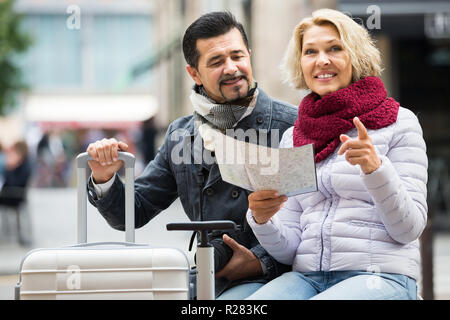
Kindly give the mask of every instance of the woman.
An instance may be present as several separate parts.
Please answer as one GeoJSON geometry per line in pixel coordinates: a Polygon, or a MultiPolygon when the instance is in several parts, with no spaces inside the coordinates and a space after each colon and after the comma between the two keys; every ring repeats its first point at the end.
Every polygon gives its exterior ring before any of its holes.
{"type": "Polygon", "coordinates": [[[426,148],[418,118],[410,111],[402,107],[393,99],[388,97],[384,85],[378,77],[381,71],[379,54],[366,30],[344,14],[330,9],[314,11],[313,16],[303,20],[295,29],[286,54],[284,65],[290,82],[297,88],[309,88],[312,92],[301,101],[295,126],[284,133],[280,147],[295,147],[314,142],[318,187],[318,191],[288,198],[273,191],[260,191],[250,194],[247,219],[257,238],[269,253],[281,263],[292,264],[293,270],[270,282],[251,295],[248,299],[416,299],[416,282],[419,277],[420,259],[418,239],[426,225],[427,215],[426,191],[427,173],[426,148]]]}

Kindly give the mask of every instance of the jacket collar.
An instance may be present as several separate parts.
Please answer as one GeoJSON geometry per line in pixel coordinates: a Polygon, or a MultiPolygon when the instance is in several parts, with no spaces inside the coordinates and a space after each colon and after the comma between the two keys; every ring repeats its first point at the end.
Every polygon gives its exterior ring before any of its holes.
{"type": "MultiPolygon", "coordinates": [[[[251,128],[258,130],[269,130],[271,126],[272,116],[272,101],[268,95],[259,87],[258,88],[259,92],[255,108],[251,114],[238,123],[235,129],[242,129],[245,131],[251,128]]],[[[194,139],[201,139],[194,123],[194,119],[193,116],[188,125],[188,133],[185,138],[187,139],[191,139],[192,151],[191,156],[193,161],[194,153],[205,152],[202,142],[200,145],[202,146],[202,150],[196,150],[195,146],[199,144],[194,143],[194,139]]],[[[218,181],[221,177],[218,165],[216,163],[212,164],[207,164],[202,161],[202,167],[209,171],[208,180],[207,180],[204,188],[206,188],[218,181]]]]}

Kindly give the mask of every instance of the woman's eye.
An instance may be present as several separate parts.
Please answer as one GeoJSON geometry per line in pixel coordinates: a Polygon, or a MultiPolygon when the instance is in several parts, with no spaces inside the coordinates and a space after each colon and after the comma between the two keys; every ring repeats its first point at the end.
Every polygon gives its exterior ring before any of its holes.
{"type": "Polygon", "coordinates": [[[341,51],[342,49],[342,47],[338,46],[334,46],[330,49],[333,51],[341,51]]]}
{"type": "Polygon", "coordinates": [[[304,53],[306,55],[313,54],[315,51],[312,49],[306,49],[304,53]]]}

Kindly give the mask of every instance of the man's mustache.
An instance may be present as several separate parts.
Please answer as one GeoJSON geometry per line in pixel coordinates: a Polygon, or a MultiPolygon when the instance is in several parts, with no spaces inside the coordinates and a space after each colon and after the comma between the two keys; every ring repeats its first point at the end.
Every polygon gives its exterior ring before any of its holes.
{"type": "Polygon", "coordinates": [[[219,80],[220,85],[221,84],[225,81],[233,80],[241,77],[247,81],[248,81],[247,76],[242,72],[238,71],[233,75],[226,75],[222,76],[219,80]]]}

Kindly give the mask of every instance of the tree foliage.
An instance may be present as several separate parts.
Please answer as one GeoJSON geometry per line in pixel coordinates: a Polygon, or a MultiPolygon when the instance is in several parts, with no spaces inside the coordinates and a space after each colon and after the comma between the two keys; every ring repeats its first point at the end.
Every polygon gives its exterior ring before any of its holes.
{"type": "Polygon", "coordinates": [[[13,11],[14,0],[0,0],[0,115],[4,114],[6,107],[14,106],[16,103],[18,91],[28,89],[22,78],[22,73],[20,69],[14,61],[13,57],[17,54],[26,51],[32,42],[31,36],[21,30],[20,24],[23,17],[19,14],[13,11]]]}

